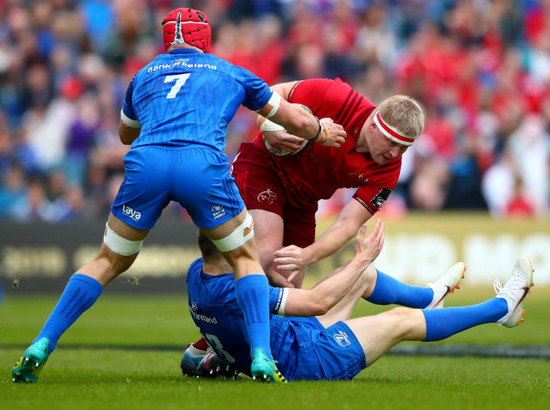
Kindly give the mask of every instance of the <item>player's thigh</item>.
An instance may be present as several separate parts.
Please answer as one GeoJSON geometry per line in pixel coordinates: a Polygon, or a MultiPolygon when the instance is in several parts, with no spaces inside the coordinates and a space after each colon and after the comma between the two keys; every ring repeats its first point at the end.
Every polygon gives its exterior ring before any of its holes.
{"type": "Polygon", "coordinates": [[[254,222],[254,236],[256,244],[262,258],[273,259],[273,252],[283,247],[283,243],[284,221],[278,214],[260,209],[252,209],[248,211],[252,215],[254,222]]]}
{"type": "Polygon", "coordinates": [[[252,233],[253,223],[252,219],[245,208],[240,214],[221,225],[210,229],[205,229],[201,228],[201,231],[209,237],[213,241],[232,267],[237,280],[247,275],[263,274],[259,256],[252,233]]]}
{"type": "MultiPolygon", "coordinates": [[[[362,370],[366,367],[366,362],[364,352],[361,345],[350,328],[343,322],[338,322],[320,332],[310,332],[311,339],[310,343],[315,353],[303,358],[303,362],[310,360],[318,361],[320,370],[314,379],[339,380],[350,380],[362,370]]],[[[296,379],[311,379],[310,375],[302,373],[301,369],[294,375],[296,379]]]]}
{"type": "Polygon", "coordinates": [[[384,354],[393,346],[406,338],[408,334],[422,327],[425,322],[421,310],[399,307],[376,315],[350,319],[345,322],[353,332],[359,341],[364,350],[367,360],[367,366],[373,363],[384,354]]]}
{"type": "Polygon", "coordinates": [[[315,214],[317,210],[317,205],[305,205],[302,207],[297,207],[286,204],[283,211],[284,229],[283,246],[295,245],[304,248],[310,245],[315,241],[316,225],[315,214]]]}
{"type": "MultiPolygon", "coordinates": [[[[140,147],[129,151],[124,160],[125,164],[125,176],[111,207],[112,215],[127,225],[142,231],[146,231],[152,228],[160,216],[163,210],[170,201],[171,189],[173,183],[171,170],[174,165],[171,151],[165,147],[140,147]]],[[[120,229],[129,230],[120,225],[120,229]]],[[[134,235],[139,237],[138,232],[134,235]]]]}
{"type": "Polygon", "coordinates": [[[128,224],[110,213],[108,219],[107,224],[109,228],[118,235],[125,239],[132,241],[139,241],[145,239],[149,231],[136,228],[128,224]]]}
{"type": "Polygon", "coordinates": [[[211,239],[219,239],[218,235],[226,236],[231,233],[231,229],[243,222],[246,214],[240,215],[243,211],[245,206],[234,180],[229,171],[229,165],[224,154],[215,150],[205,147],[200,148],[196,147],[181,151],[179,161],[181,165],[176,172],[174,188],[174,197],[188,212],[196,226],[204,230],[210,231],[223,225],[224,226],[214,231],[215,238],[207,234],[211,239]]]}
{"type": "Polygon", "coordinates": [[[269,159],[265,157],[265,152],[258,152],[258,147],[251,143],[243,143],[235,160],[232,167],[232,173],[244,202],[249,210],[259,209],[276,214],[283,218],[283,207],[286,200],[285,192],[280,183],[277,173],[273,168],[269,159]]]}

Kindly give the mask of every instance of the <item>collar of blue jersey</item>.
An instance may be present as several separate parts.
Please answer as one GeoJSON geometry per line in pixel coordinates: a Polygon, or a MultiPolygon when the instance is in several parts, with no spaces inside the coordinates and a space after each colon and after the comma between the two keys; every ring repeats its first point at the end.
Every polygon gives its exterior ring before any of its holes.
{"type": "Polygon", "coordinates": [[[167,54],[185,54],[200,53],[200,51],[188,48],[177,48],[172,50],[167,54]]]}

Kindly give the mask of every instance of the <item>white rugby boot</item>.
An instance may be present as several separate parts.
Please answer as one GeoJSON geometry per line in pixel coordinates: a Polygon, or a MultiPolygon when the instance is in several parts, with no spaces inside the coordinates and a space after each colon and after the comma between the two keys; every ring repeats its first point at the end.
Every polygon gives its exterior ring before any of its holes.
{"type": "Polygon", "coordinates": [[[432,301],[425,309],[431,309],[442,308],[444,305],[444,298],[450,293],[454,293],[455,290],[459,288],[460,281],[464,276],[466,268],[464,262],[458,262],[447,270],[438,280],[433,283],[428,283],[427,286],[433,289],[434,295],[432,301]]]}
{"type": "Polygon", "coordinates": [[[523,303],[525,298],[530,291],[530,287],[534,286],[533,279],[533,273],[534,271],[531,260],[526,256],[522,256],[517,259],[512,272],[506,284],[502,286],[499,280],[495,279],[494,284],[494,288],[497,293],[497,298],[502,298],[506,300],[508,307],[508,313],[496,322],[501,325],[508,327],[512,327],[516,326],[523,321],[522,315],[526,312],[523,308],[523,303]]]}

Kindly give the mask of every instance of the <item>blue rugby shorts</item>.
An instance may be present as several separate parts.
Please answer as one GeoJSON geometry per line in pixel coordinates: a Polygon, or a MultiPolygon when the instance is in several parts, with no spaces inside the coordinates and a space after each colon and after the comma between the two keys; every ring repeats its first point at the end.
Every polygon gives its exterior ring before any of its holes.
{"type": "Polygon", "coordinates": [[[225,154],[206,146],[193,145],[185,147],[153,146],[141,146],[130,150],[124,158],[125,168],[125,177],[110,210],[117,218],[138,229],[147,230],[152,228],[169,202],[176,201],[187,210],[196,226],[206,229],[210,229],[220,225],[239,214],[245,206],[234,180],[229,171],[230,165],[227,161],[225,154]]]}
{"type": "Polygon", "coordinates": [[[272,317],[272,341],[271,345],[273,356],[278,362],[277,367],[288,380],[351,380],[361,371],[366,368],[366,359],[363,349],[355,335],[345,323],[340,321],[325,329],[316,318],[278,318],[272,317]],[[277,320],[287,320],[291,319],[294,324],[294,338],[287,335],[277,334],[277,320]]]}

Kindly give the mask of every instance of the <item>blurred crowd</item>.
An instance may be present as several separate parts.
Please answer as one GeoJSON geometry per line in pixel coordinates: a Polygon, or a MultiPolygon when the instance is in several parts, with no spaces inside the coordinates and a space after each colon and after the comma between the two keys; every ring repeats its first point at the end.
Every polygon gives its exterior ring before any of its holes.
{"type": "MultiPolygon", "coordinates": [[[[550,1],[476,0],[215,0],[188,1],[148,0],[0,0],[0,218],[22,221],[67,221],[77,218],[105,217],[124,175],[123,158],[128,149],[118,141],[119,115],[126,88],[133,75],[162,51],[161,21],[171,8],[188,6],[206,11],[213,27],[213,53],[253,72],[270,84],[316,77],[340,77],[376,104],[393,94],[407,94],[421,102],[427,118],[424,133],[405,155],[399,186],[384,207],[389,215],[399,215],[410,210],[486,210],[496,217],[545,217],[550,211],[550,1]]],[[[231,160],[242,141],[256,136],[255,114],[242,108],[229,127],[226,153],[231,160]]],[[[342,190],[331,200],[323,202],[319,212],[326,215],[336,213],[354,191],[342,190]]],[[[174,205],[165,211],[178,217],[182,210],[174,205]]]]}

